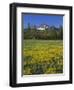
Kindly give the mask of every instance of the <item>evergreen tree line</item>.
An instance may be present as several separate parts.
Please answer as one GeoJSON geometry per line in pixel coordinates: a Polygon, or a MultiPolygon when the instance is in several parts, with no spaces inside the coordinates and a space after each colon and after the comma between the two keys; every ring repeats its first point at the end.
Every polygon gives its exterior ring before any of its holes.
{"type": "Polygon", "coordinates": [[[36,39],[49,40],[62,40],[63,38],[63,29],[61,25],[59,28],[57,28],[53,26],[45,30],[37,30],[36,26],[35,25],[32,29],[30,26],[30,25],[27,26],[29,27],[23,30],[24,32],[24,39],[36,39]]]}

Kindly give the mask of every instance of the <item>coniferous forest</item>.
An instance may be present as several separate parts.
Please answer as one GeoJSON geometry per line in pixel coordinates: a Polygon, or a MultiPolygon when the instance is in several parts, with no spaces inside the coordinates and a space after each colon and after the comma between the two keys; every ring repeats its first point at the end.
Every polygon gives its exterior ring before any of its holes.
{"type": "Polygon", "coordinates": [[[63,38],[63,27],[61,26],[59,26],[59,28],[54,27],[56,26],[52,26],[48,28],[47,28],[44,30],[37,30],[37,29],[35,25],[32,27],[31,28],[30,24],[28,24],[28,28],[24,29],[23,28],[24,34],[24,39],[37,39],[50,40],[62,40],[63,38]]]}

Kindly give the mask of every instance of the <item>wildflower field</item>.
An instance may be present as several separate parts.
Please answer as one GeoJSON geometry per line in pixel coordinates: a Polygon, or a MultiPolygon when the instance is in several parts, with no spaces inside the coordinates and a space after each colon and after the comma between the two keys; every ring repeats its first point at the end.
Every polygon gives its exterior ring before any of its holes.
{"type": "Polygon", "coordinates": [[[63,41],[61,40],[23,40],[23,74],[26,75],[30,75],[45,74],[56,74],[63,73],[63,41]]]}

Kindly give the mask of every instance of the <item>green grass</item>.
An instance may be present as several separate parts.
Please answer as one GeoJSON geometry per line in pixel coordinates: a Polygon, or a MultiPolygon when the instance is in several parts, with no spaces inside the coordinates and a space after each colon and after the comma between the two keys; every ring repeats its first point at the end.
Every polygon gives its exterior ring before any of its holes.
{"type": "Polygon", "coordinates": [[[23,64],[24,64],[23,69],[23,73],[24,75],[28,75],[43,74],[52,74],[63,73],[63,41],[61,40],[24,40],[23,43],[23,59],[24,57],[23,64]]]}

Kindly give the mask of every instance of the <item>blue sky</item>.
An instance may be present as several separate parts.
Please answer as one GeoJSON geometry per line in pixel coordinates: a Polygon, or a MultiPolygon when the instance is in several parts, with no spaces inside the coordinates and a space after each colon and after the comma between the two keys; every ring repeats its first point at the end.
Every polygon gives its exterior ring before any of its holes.
{"type": "Polygon", "coordinates": [[[23,24],[24,28],[27,28],[29,22],[31,26],[36,25],[36,26],[40,26],[42,24],[46,24],[50,26],[60,27],[58,26],[62,25],[63,27],[63,16],[61,15],[46,15],[32,14],[23,14],[22,18],[23,20],[23,24]]]}

